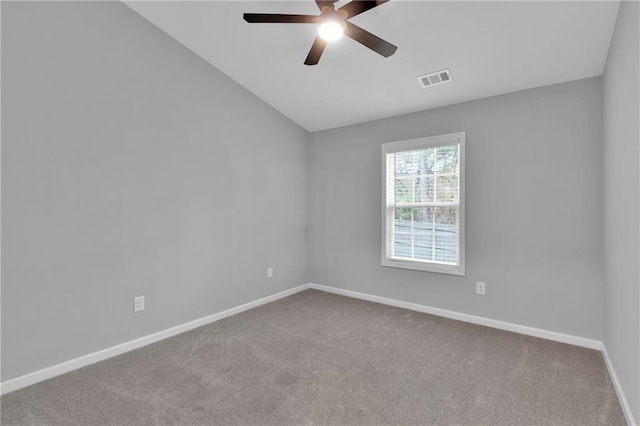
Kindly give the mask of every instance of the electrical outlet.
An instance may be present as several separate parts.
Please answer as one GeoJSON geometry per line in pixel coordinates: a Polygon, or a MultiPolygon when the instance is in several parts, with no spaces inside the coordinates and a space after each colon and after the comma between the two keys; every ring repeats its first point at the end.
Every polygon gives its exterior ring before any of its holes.
{"type": "Polygon", "coordinates": [[[267,270],[267,278],[272,278],[273,276],[273,267],[268,267],[267,270]]]}
{"type": "Polygon", "coordinates": [[[145,308],[145,300],[144,296],[140,296],[138,297],[134,297],[134,313],[136,312],[143,311],[145,308]]]}
{"type": "Polygon", "coordinates": [[[486,293],[486,283],[484,282],[476,282],[476,293],[480,295],[485,295],[486,293]]]}

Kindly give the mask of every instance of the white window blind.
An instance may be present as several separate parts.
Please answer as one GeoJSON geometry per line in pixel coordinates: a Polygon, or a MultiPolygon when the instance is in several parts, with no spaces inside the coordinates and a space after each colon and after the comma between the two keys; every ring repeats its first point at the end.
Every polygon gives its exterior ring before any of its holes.
{"type": "Polygon", "coordinates": [[[383,266],[387,266],[464,275],[464,132],[446,135],[383,144],[383,205],[383,266]]]}

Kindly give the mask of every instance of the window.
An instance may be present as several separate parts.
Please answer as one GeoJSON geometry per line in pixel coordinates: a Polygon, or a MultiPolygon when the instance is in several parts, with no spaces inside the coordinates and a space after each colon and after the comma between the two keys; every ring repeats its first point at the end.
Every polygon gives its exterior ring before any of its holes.
{"type": "Polygon", "coordinates": [[[382,265],[386,266],[458,275],[464,275],[464,160],[465,132],[382,144],[383,165],[382,265]]]}

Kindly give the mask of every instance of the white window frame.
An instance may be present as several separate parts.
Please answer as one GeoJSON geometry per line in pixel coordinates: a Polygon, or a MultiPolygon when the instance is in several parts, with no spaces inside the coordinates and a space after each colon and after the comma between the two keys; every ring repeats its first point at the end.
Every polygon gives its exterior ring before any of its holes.
{"type": "Polygon", "coordinates": [[[382,144],[382,253],[381,266],[390,267],[423,271],[461,276],[465,276],[465,132],[457,132],[448,134],[387,143],[382,144]],[[387,239],[393,231],[393,217],[389,218],[393,209],[387,201],[388,190],[387,185],[387,154],[456,144],[459,144],[459,160],[460,164],[459,181],[459,264],[451,265],[435,262],[394,258],[387,252],[388,246],[387,239]]]}

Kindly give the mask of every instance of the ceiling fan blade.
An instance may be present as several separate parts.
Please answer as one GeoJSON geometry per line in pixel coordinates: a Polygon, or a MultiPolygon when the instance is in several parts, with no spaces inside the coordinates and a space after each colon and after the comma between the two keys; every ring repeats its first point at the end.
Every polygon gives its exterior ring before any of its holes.
{"type": "Polygon", "coordinates": [[[253,23],[317,23],[318,16],[308,15],[284,14],[275,14],[253,13],[244,13],[243,17],[246,22],[253,23]]]}
{"type": "Polygon", "coordinates": [[[388,57],[394,54],[398,47],[374,35],[352,23],[347,21],[346,24],[345,35],[385,57],[388,57]]]}
{"type": "Polygon", "coordinates": [[[321,37],[317,36],[314,41],[314,42],[304,63],[306,65],[316,65],[319,61],[322,54],[326,46],[327,42],[323,39],[321,37]]]}
{"type": "Polygon", "coordinates": [[[338,0],[327,0],[329,1],[316,0],[316,3],[321,12],[324,7],[328,7],[333,10],[334,9],[334,5],[333,4],[338,0]]]}
{"type": "Polygon", "coordinates": [[[346,11],[348,15],[347,14],[347,19],[353,17],[369,10],[386,2],[390,0],[376,0],[370,1],[360,0],[356,0],[348,3],[338,9],[340,11],[346,11]]]}

